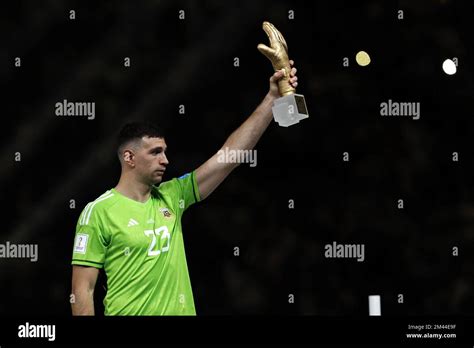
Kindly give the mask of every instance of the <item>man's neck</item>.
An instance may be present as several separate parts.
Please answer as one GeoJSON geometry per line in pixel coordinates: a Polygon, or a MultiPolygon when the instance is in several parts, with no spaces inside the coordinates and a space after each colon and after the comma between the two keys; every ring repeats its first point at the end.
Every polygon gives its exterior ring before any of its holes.
{"type": "Polygon", "coordinates": [[[134,180],[129,180],[125,178],[121,177],[115,189],[117,191],[121,194],[133,200],[143,203],[147,201],[150,198],[151,186],[146,184],[141,183],[134,180]]]}

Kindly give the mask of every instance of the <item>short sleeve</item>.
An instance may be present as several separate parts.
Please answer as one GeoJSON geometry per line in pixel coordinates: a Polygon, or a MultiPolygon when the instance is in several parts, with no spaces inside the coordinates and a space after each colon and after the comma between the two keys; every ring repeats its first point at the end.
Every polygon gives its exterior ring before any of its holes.
{"type": "Polygon", "coordinates": [[[193,204],[199,202],[200,200],[199,192],[195,176],[195,170],[182,176],[176,179],[177,181],[183,202],[183,211],[185,210],[193,204]]]}
{"type": "Polygon", "coordinates": [[[77,224],[72,257],[72,265],[76,265],[89,266],[99,268],[103,268],[108,242],[100,222],[100,211],[95,209],[94,208],[94,203],[89,203],[84,209],[77,224]]]}

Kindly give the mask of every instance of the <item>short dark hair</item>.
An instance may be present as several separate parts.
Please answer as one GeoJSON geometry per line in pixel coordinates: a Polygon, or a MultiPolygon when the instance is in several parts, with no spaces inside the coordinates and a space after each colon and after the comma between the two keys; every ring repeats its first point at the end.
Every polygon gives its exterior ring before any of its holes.
{"type": "Polygon", "coordinates": [[[123,146],[131,141],[140,140],[144,137],[164,138],[164,134],[161,129],[160,129],[154,125],[144,122],[132,122],[124,125],[120,131],[117,140],[117,152],[120,160],[121,158],[121,151],[123,146]]]}

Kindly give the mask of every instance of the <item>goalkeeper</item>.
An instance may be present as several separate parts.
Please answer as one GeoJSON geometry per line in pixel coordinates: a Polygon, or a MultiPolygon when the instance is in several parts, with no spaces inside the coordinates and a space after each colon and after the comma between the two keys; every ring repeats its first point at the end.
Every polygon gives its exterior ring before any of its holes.
{"type": "MultiPolygon", "coordinates": [[[[162,182],[168,163],[166,152],[167,148],[164,136],[156,127],[141,123],[132,123],[124,126],[119,134],[117,151],[121,166],[121,175],[117,185],[86,205],[77,223],[72,260],[72,311],[73,315],[95,315],[93,296],[97,278],[101,269],[105,272],[107,279],[107,290],[104,302],[106,315],[196,315],[192,289],[186,260],[181,221],[184,211],[191,205],[207,198],[239,164],[219,162],[217,153],[195,170],[178,178],[162,182]]],[[[270,88],[262,102],[245,122],[233,132],[223,145],[224,150],[252,150],[273,118],[271,108],[274,100],[280,96],[277,82],[284,76],[283,71],[276,71],[270,79],[270,88]]],[[[293,88],[297,86],[296,68],[292,67],[288,80],[293,88]]]]}

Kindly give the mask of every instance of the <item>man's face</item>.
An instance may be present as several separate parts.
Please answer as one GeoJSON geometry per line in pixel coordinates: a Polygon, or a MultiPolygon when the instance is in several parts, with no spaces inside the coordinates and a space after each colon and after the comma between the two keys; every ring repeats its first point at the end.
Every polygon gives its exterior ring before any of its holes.
{"type": "Polygon", "coordinates": [[[147,137],[143,137],[140,145],[134,152],[134,161],[136,173],[142,180],[142,181],[151,185],[157,184],[161,182],[164,173],[168,164],[169,163],[165,154],[167,147],[164,138],[147,137]]]}

